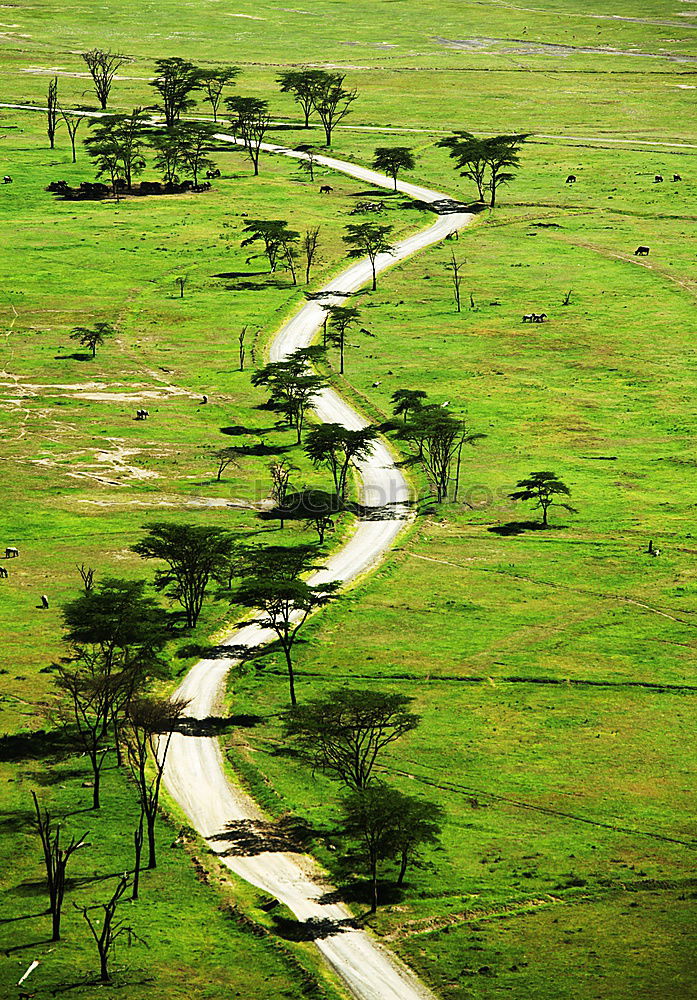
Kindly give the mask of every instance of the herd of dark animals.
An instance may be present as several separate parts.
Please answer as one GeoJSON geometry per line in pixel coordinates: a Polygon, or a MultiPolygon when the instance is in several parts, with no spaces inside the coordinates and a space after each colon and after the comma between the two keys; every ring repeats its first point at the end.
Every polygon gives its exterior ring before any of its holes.
{"type": "MultiPolygon", "coordinates": [[[[168,185],[161,182],[141,182],[133,193],[144,195],[149,194],[181,193],[187,191],[202,191],[211,189],[210,179],[221,178],[221,171],[217,168],[206,172],[206,183],[194,186],[193,181],[185,181],[180,184],[168,185]]],[[[107,185],[99,182],[82,182],[78,188],[72,188],[64,181],[57,181],[48,185],[46,190],[71,199],[108,197],[110,190],[107,185]]],[[[524,314],[521,320],[525,323],[544,323],[548,318],[545,312],[524,314]]],[[[5,550],[5,559],[19,558],[19,549],[9,545],[5,550]]],[[[361,207],[367,210],[380,211],[384,203],[362,203],[361,207]]],[[[660,549],[656,548],[650,539],[646,553],[654,558],[660,555],[660,549]]],[[[647,256],[651,249],[646,246],[639,246],[634,252],[634,256],[647,256]]],[[[139,409],[136,413],[136,420],[146,420],[149,416],[149,410],[139,409]]],[[[334,189],[329,185],[322,185],[319,190],[320,194],[330,194],[334,189]]],[[[47,595],[41,595],[41,609],[49,609],[49,603],[47,595]]],[[[0,566],[0,580],[9,578],[8,568],[0,566]]],[[[577,177],[570,173],[565,182],[570,185],[576,183],[577,177]]],[[[116,184],[117,190],[125,192],[126,186],[124,181],[120,180],[116,184]]],[[[3,184],[13,184],[13,178],[6,174],[3,178],[3,184]]],[[[660,183],[664,180],[663,176],[656,174],[653,183],[660,183]]],[[[677,182],[683,180],[679,174],[673,174],[673,181],[677,182]]],[[[373,388],[381,385],[380,381],[374,381],[373,388]]],[[[208,401],[208,397],[204,395],[202,401],[205,405],[208,401]]],[[[451,233],[447,238],[457,238],[456,234],[451,233]]]]}

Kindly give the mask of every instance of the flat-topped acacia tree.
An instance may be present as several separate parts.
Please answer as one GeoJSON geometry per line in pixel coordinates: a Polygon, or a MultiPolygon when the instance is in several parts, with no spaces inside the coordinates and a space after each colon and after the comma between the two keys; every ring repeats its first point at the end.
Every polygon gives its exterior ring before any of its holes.
{"type": "Polygon", "coordinates": [[[376,291],[376,260],[379,254],[394,255],[394,248],[389,238],[393,230],[393,226],[385,226],[374,223],[366,222],[357,224],[350,224],[345,227],[346,234],[342,238],[349,248],[347,256],[353,259],[359,259],[367,256],[370,262],[372,273],[372,289],[376,291]]]}
{"type": "Polygon", "coordinates": [[[395,191],[397,191],[397,176],[402,169],[413,170],[416,164],[415,158],[410,148],[406,147],[377,147],[375,151],[373,161],[375,169],[382,171],[392,177],[395,191]]]}

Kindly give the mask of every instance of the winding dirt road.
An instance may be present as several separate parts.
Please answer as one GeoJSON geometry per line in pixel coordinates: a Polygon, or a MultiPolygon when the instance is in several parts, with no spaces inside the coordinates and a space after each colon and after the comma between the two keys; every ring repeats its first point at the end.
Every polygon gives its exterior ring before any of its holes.
{"type": "MultiPolygon", "coordinates": [[[[263,850],[253,855],[235,853],[234,838],[228,831],[231,824],[263,822],[265,818],[253,800],[226,780],[218,739],[175,733],[171,741],[165,774],[165,785],[225,864],[238,875],[286,904],[299,920],[316,925],[316,945],[358,1000],[431,1000],[432,995],[409,970],[369,935],[352,924],[350,912],[342,905],[322,898],[331,890],[318,866],[305,856],[263,850]]],[[[375,564],[390,548],[410,515],[408,486],[385,443],[378,443],[370,457],[358,466],[364,504],[379,509],[378,519],[361,520],[347,543],[327,561],[326,567],[312,579],[351,581],[375,564]]],[[[394,256],[382,255],[376,263],[379,271],[445,238],[449,233],[468,224],[473,217],[440,193],[402,182],[398,187],[406,195],[435,205],[439,213],[430,227],[396,245],[394,256]]],[[[229,659],[201,660],[191,670],[175,695],[189,699],[188,715],[198,720],[214,715],[220,706],[226,674],[234,661],[229,659]]],[[[279,360],[313,341],[323,321],[323,310],[313,301],[305,306],[280,330],[270,349],[271,360],[279,360]]],[[[358,428],[367,422],[333,390],[322,392],[314,408],[319,419],[358,428]]],[[[358,290],[372,278],[369,261],[360,261],[333,279],[323,290],[349,293],[358,290]]],[[[320,163],[370,184],[391,187],[391,180],[370,170],[322,156],[320,163]]],[[[257,646],[276,637],[256,626],[246,626],[232,633],[226,641],[229,645],[257,646]]],[[[266,151],[296,157],[302,154],[267,143],[266,151]]],[[[234,137],[220,134],[218,140],[235,142],[234,137]]]]}

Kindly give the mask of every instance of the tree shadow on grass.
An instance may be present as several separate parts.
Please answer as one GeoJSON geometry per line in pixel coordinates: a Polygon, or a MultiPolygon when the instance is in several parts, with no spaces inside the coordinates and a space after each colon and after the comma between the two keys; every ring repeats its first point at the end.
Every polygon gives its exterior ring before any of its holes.
{"type": "Polygon", "coordinates": [[[75,746],[69,735],[62,730],[47,731],[42,729],[32,732],[26,732],[7,735],[0,738],[0,762],[18,762],[22,760],[60,760],[75,752],[75,746]]]}
{"type": "Polygon", "coordinates": [[[36,770],[28,769],[22,771],[22,776],[29,779],[33,783],[41,787],[48,787],[62,782],[83,779],[92,772],[85,768],[75,767],[75,768],[55,770],[49,769],[36,770]]]}
{"type": "Polygon", "coordinates": [[[268,852],[275,853],[305,853],[309,844],[316,834],[312,827],[303,818],[295,816],[286,816],[274,822],[246,819],[228,823],[223,831],[208,838],[215,852],[222,856],[253,856],[268,852]]]}
{"type": "Polygon", "coordinates": [[[515,536],[531,531],[545,531],[559,530],[565,526],[561,525],[544,525],[540,522],[536,521],[514,521],[499,525],[490,526],[487,530],[488,532],[502,537],[515,536]]]}
{"type": "MultiPolygon", "coordinates": [[[[341,885],[321,895],[317,901],[323,904],[348,903],[371,905],[372,887],[369,880],[357,879],[341,885]]],[[[404,890],[391,881],[379,881],[378,886],[378,897],[381,905],[390,905],[400,902],[404,897],[404,890]]]]}
{"type": "Polygon", "coordinates": [[[249,427],[239,424],[219,428],[220,432],[228,436],[241,436],[254,434],[259,435],[272,432],[278,429],[276,425],[264,427],[249,427]]]}
{"type": "Polygon", "coordinates": [[[215,737],[229,732],[234,728],[253,728],[264,721],[262,716],[244,713],[225,717],[217,717],[211,716],[204,719],[198,719],[191,717],[182,717],[173,727],[173,731],[192,737],[215,737]]]}
{"type": "Polygon", "coordinates": [[[91,353],[71,353],[73,354],[59,355],[54,356],[54,359],[59,360],[66,360],[89,361],[94,360],[91,353]]]}

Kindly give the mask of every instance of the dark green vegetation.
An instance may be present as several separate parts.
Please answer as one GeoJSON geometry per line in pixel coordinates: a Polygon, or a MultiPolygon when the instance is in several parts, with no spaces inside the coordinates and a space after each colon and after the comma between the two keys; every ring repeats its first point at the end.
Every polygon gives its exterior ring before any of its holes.
{"type": "MultiPolygon", "coordinates": [[[[278,64],[327,61],[360,93],[333,137],[334,153],[371,164],[378,146],[410,147],[418,167],[399,176],[474,199],[477,186],[458,176],[439,140],[452,129],[491,133],[531,132],[516,179],[461,238],[399,266],[360,302],[361,320],[376,340],[346,336],[346,376],[372,422],[390,417],[395,390],[423,390],[488,437],[464,453],[459,505],[424,505],[417,526],[385,568],[311,623],[294,653],[301,698],[322,697],[335,686],[374,687],[412,696],[422,724],[387,751],[380,774],[401,792],[439,802],[446,814],[442,844],[406,875],[406,892],[378,911],[375,927],[447,997],[557,997],[560,983],[577,997],[654,995],[679,1000],[695,993],[693,670],[695,595],[692,470],[695,263],[694,28],[687,3],[551,5],[364,3],[313,3],[309,14],[243,1],[232,10],[159,2],[152,20],[123,0],[110,5],[110,45],[136,58],[120,70],[108,106],[123,112],[152,101],[153,58],[185,54],[205,66],[241,65],[234,92],[267,101],[271,116],[302,122],[302,110],[277,89],[278,64]],[[551,469],[570,487],[578,515],[552,514],[550,530],[540,531],[529,507],[510,504],[515,484],[535,469],[551,469]],[[462,313],[455,313],[448,263],[452,249],[463,262],[462,313]],[[363,125],[426,130],[385,134],[351,129],[363,125]],[[522,324],[531,311],[549,315],[546,324],[522,324]],[[662,549],[658,559],[645,553],[650,538],[662,549]]],[[[255,182],[241,152],[214,152],[224,178],[201,195],[98,204],[55,201],[42,190],[49,181],[94,178],[78,134],[77,165],[60,122],[51,154],[42,116],[2,111],[0,154],[15,184],[2,187],[4,336],[4,543],[21,547],[1,588],[4,730],[38,729],[51,675],[39,673],[58,651],[58,606],[79,591],[76,563],[96,566],[99,574],[141,577],[146,571],[131,549],[145,523],[161,518],[266,532],[254,506],[270,488],[267,466],[294,438],[257,405],[265,399],[238,372],[238,333],[247,324],[248,367],[264,362],[263,344],[301,295],[286,272],[274,276],[240,249],[244,219],[283,218],[294,232],[321,224],[324,256],[313,283],[337,269],[357,185],[331,174],[332,199],[321,201],[296,166],[269,159],[255,182]],[[91,360],[74,356],[69,331],[103,320],[118,330],[91,360]],[[218,451],[229,442],[245,448],[217,481],[218,451]],[[149,421],[132,421],[139,407],[150,409],[149,421]],[[51,611],[34,608],[48,592],[51,611]],[[188,277],[183,300],[174,281],[188,277]]],[[[141,997],[144,968],[162,996],[228,995],[231,975],[243,996],[293,994],[299,980],[272,950],[217,913],[218,892],[199,884],[175,829],[162,824],[158,869],[145,877],[139,905],[151,949],[122,953],[133,973],[122,995],[141,997]]],[[[287,706],[287,668],[280,653],[232,680],[232,714],[263,715],[264,723],[232,734],[230,758],[272,812],[302,814],[320,831],[315,850],[334,871],[341,815],[335,783],[283,755],[278,712],[287,706]]],[[[79,49],[105,44],[101,12],[45,1],[7,11],[0,80],[3,98],[42,101],[56,72],[62,106],[93,102],[79,49]]],[[[38,841],[25,832],[30,788],[51,778],[44,798],[59,815],[86,806],[88,770],[73,758],[47,768],[45,746],[28,759],[7,763],[5,878],[14,917],[40,912],[38,841]]],[[[74,860],[80,878],[115,873],[130,863],[138,806],[122,774],[107,770],[103,815],[68,825],[78,836],[87,827],[95,847],[74,860]]],[[[63,943],[43,982],[65,983],[94,969],[93,946],[68,899],[63,943]]],[[[49,936],[47,916],[4,925],[8,948],[49,936]]],[[[229,617],[228,605],[206,604],[195,642],[218,634],[229,617]]],[[[268,138],[290,144],[324,139],[316,119],[312,129],[271,129],[268,138]]],[[[416,229],[425,219],[393,208],[371,221],[416,229]]],[[[40,947],[12,953],[5,982],[14,982],[40,947]]],[[[296,447],[297,486],[323,478],[296,447]]],[[[100,902],[112,887],[97,881],[73,893],[100,902]]]]}

